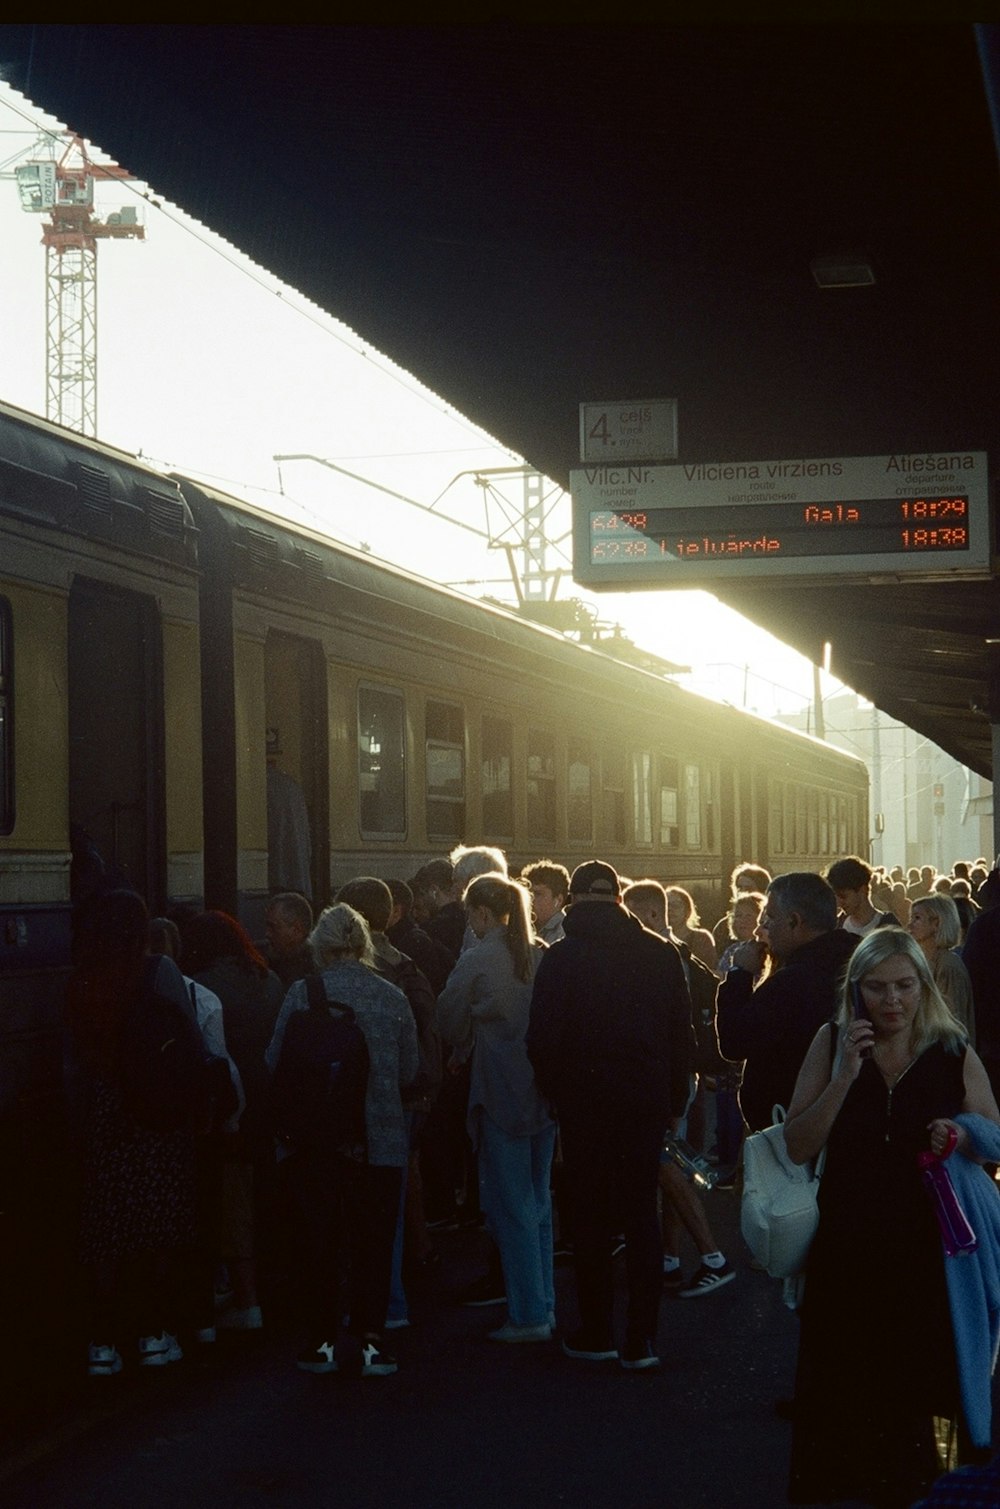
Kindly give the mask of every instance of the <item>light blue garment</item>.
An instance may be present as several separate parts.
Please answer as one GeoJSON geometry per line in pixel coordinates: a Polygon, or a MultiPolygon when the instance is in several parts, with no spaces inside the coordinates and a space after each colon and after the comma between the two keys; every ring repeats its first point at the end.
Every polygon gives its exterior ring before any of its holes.
{"type": "Polygon", "coordinates": [[[510,1136],[480,1108],[479,1112],[478,1165],[481,1203],[500,1253],[506,1291],[509,1322],[516,1326],[539,1326],[547,1324],[554,1308],[553,1244],[550,1175],[555,1143],[555,1126],[551,1124],[528,1136],[510,1136]]]}
{"type": "MultiPolygon", "coordinates": [[[[991,1380],[1000,1343],[1000,1189],[979,1164],[964,1156],[954,1155],[946,1161],[955,1191],[979,1242],[976,1251],[964,1257],[945,1258],[945,1270],[956,1348],[962,1407],[973,1446],[988,1448],[991,1443],[991,1380]]],[[[963,1113],[953,1119],[968,1132],[977,1156],[993,1163],[1000,1163],[1000,1126],[979,1115],[963,1113]]]]}

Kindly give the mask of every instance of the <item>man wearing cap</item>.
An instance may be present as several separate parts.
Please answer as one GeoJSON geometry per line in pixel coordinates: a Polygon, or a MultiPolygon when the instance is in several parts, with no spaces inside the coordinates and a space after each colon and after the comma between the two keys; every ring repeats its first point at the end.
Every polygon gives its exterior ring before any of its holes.
{"type": "Polygon", "coordinates": [[[656,1201],[660,1154],[668,1122],[685,1109],[692,1053],[690,1000],[679,953],[672,943],[647,931],[622,905],[618,875],[610,865],[593,859],[577,867],[571,878],[565,937],[544,953],[536,973],[526,1043],[540,1089],[553,1101],[559,1118],[565,1182],[573,1220],[575,1265],[581,1329],[562,1342],[567,1355],[592,1362],[619,1358],[613,1331],[612,1236],[624,1227],[629,1291],[626,1340],[619,1359],[630,1370],[658,1366],[655,1344],[661,1283],[661,1257],[656,1201]]]}

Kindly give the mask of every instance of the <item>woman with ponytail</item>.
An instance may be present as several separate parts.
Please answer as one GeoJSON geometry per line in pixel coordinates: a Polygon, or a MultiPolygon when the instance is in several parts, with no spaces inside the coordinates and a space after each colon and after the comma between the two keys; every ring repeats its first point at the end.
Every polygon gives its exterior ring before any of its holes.
{"type": "Polygon", "coordinates": [[[556,1129],[547,1104],[537,1088],[524,1043],[535,969],[543,947],[533,937],[530,922],[530,895],[525,887],[498,873],[477,877],[463,895],[469,925],[480,942],[462,953],[437,1003],[437,1025],[445,1042],[472,1055],[467,1127],[478,1154],[481,1203],[501,1256],[508,1306],[508,1322],[489,1336],[495,1341],[513,1342],[549,1340],[552,1334],[554,1301],[550,1177],[556,1129]]]}

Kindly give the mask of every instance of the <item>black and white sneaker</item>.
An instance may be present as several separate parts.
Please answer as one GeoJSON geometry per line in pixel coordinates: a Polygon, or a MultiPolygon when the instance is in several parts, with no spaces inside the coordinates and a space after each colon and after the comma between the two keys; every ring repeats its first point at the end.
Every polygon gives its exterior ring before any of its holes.
{"type": "Polygon", "coordinates": [[[627,1342],[620,1356],[620,1363],[623,1368],[629,1370],[643,1370],[660,1368],[660,1360],[650,1339],[639,1342],[627,1342]]]}
{"type": "Polygon", "coordinates": [[[398,1364],[395,1358],[382,1350],[376,1342],[366,1342],[361,1349],[361,1377],[388,1376],[394,1374],[398,1371],[398,1364]]]}
{"type": "Polygon", "coordinates": [[[669,1269],[664,1266],[662,1282],[664,1290],[673,1293],[680,1292],[685,1286],[685,1282],[682,1269],[680,1265],[669,1269]]]}
{"type": "Polygon", "coordinates": [[[680,1297],[685,1298],[699,1297],[713,1292],[735,1279],[736,1275],[735,1271],[727,1262],[720,1268],[713,1268],[701,1264],[689,1284],[679,1290],[680,1297]]]}
{"type": "Polygon", "coordinates": [[[333,1342],[324,1342],[313,1348],[307,1349],[298,1356],[296,1366],[301,1370],[319,1374],[324,1374],[337,1371],[338,1365],[335,1354],[335,1347],[333,1342]]]}
{"type": "Polygon", "coordinates": [[[610,1338],[590,1335],[581,1329],[563,1340],[562,1349],[565,1355],[574,1359],[597,1362],[616,1360],[619,1355],[610,1338]]]}

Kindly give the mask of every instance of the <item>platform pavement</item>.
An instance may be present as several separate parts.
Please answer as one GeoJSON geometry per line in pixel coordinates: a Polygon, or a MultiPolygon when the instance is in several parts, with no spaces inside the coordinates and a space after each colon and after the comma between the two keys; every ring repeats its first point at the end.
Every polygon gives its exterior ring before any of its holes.
{"type": "MultiPolygon", "coordinates": [[[[654,1509],[781,1509],[791,1428],[774,1407],[792,1389],[797,1321],[781,1304],[780,1285],[749,1269],[738,1238],[735,1196],[718,1190],[707,1199],[711,1221],[739,1271],[736,1281],[706,1297],[664,1297],[657,1340],[663,1364],[659,1372],[627,1373],[616,1364],[586,1364],[565,1358],[558,1342],[506,1347],[484,1339],[504,1311],[459,1307],[453,1293],[480,1271],[484,1238],[473,1229],[438,1236],[442,1261],[433,1282],[412,1298],[413,1327],[391,1334],[401,1370],[392,1377],[350,1381],[298,1372],[293,1358],[304,1339],[294,1323],[290,1296],[275,1292],[262,1333],[230,1334],[162,1372],[127,1370],[116,1380],[88,1380],[73,1368],[68,1382],[23,1393],[0,1460],[0,1502],[12,1509],[130,1509],[150,1503],[232,1509],[272,1506],[400,1504],[466,1509],[470,1506],[577,1506],[594,1509],[625,1503],[654,1509]]],[[[557,1268],[557,1312],[562,1329],[577,1324],[571,1268],[557,1268]]],[[[619,1292],[624,1288],[624,1263],[618,1260],[619,1292]]]]}

